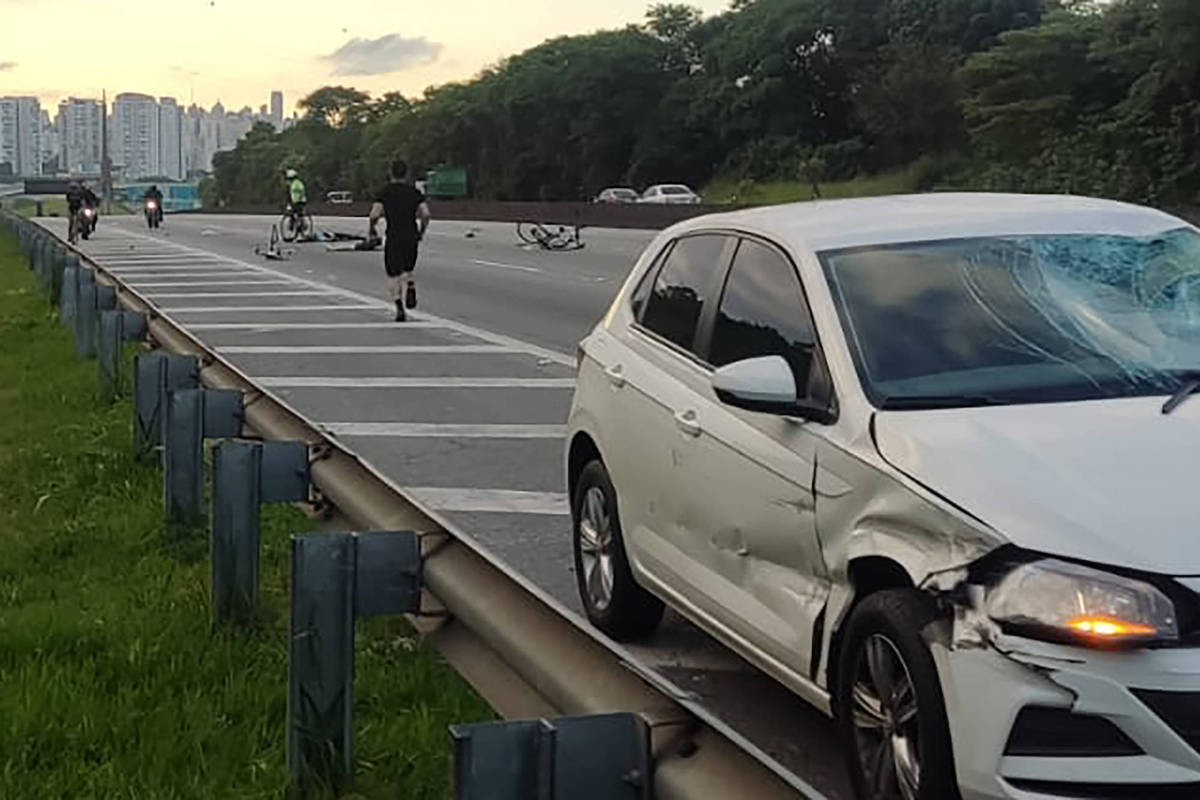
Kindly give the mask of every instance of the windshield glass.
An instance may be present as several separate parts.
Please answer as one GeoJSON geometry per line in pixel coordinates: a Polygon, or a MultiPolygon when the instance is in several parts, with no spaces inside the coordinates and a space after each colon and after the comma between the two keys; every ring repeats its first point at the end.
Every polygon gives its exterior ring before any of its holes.
{"type": "Polygon", "coordinates": [[[1190,375],[1200,374],[1200,233],[1183,228],[1148,237],[1089,235],[1009,236],[869,247],[823,253],[821,257],[864,389],[873,403],[882,408],[913,408],[1077,400],[1170,394],[1190,375]]]}
{"type": "Polygon", "coordinates": [[[686,187],[680,186],[665,186],[661,188],[661,193],[666,194],[678,195],[685,194],[690,194],[690,190],[686,187]]]}

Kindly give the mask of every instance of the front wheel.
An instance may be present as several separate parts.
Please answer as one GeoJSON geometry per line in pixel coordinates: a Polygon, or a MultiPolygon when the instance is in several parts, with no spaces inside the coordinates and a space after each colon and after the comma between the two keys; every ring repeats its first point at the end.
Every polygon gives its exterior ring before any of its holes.
{"type": "Polygon", "coordinates": [[[295,241],[298,233],[297,224],[297,217],[290,213],[285,213],[281,218],[278,226],[281,238],[288,243],[295,241]]]}
{"type": "Polygon", "coordinates": [[[858,605],[848,620],[839,665],[836,693],[837,722],[846,746],[848,765],[857,798],[861,800],[951,800],[959,797],[945,704],[932,655],[920,632],[938,616],[932,600],[912,589],[882,591],[868,597],[858,605]]]}
{"type": "Polygon", "coordinates": [[[581,600],[590,622],[616,640],[630,640],[645,637],[658,627],[664,612],[664,604],[634,581],[627,557],[619,517],[616,491],[602,462],[593,459],[583,470],[576,484],[573,499],[573,544],[576,578],[581,600]]]}

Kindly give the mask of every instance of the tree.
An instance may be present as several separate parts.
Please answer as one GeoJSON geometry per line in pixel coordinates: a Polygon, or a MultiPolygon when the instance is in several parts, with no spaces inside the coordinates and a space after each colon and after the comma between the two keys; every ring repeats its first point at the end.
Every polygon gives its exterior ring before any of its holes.
{"type": "Polygon", "coordinates": [[[368,106],[371,97],[363,92],[343,86],[334,86],[320,88],[298,101],[299,108],[303,109],[309,119],[321,121],[332,127],[340,127],[348,123],[360,121],[368,106]]]}

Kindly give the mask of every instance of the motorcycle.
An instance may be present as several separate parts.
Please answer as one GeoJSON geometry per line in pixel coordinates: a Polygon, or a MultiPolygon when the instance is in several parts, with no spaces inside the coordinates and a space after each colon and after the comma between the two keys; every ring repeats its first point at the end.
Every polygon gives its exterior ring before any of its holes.
{"type": "Polygon", "coordinates": [[[78,236],[82,236],[83,240],[87,240],[95,229],[96,223],[96,213],[95,209],[89,206],[82,206],[77,213],[75,229],[78,236]]]}
{"type": "Polygon", "coordinates": [[[145,202],[145,214],[148,226],[151,229],[158,228],[162,221],[162,211],[160,205],[156,200],[150,199],[145,202]]]}

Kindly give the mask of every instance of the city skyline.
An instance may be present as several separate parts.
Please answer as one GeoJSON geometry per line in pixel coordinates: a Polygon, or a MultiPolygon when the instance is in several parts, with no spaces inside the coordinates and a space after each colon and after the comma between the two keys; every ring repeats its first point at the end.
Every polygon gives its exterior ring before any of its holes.
{"type": "MultiPolygon", "coordinates": [[[[219,101],[209,109],[194,104],[185,106],[177,98],[125,91],[107,97],[107,125],[110,162],[116,175],[130,181],[151,176],[178,181],[211,171],[213,155],[232,148],[256,123],[265,122],[282,131],[291,125],[295,117],[283,117],[284,95],[275,89],[256,111],[249,106],[229,111],[219,101]]],[[[99,174],[105,116],[102,98],[64,97],[55,109],[43,107],[37,97],[20,95],[0,97],[0,178],[12,179],[56,175],[92,175],[99,174]]]]}
{"type": "MultiPolygon", "coordinates": [[[[261,0],[257,3],[234,5],[221,0],[173,4],[147,15],[115,0],[64,0],[56,4],[0,0],[0,11],[11,31],[55,30],[54,48],[37,36],[11,36],[0,59],[0,96],[35,95],[43,107],[54,108],[67,96],[99,98],[106,88],[110,97],[125,92],[174,97],[185,107],[194,103],[209,109],[219,100],[225,107],[258,109],[271,90],[281,90],[287,98],[285,114],[290,115],[297,100],[324,85],[350,85],[374,95],[393,90],[417,98],[430,86],[472,77],[485,68],[552,37],[584,33],[643,21],[649,0],[609,0],[604,3],[561,4],[555,0],[511,0],[499,14],[492,0],[446,0],[432,6],[406,7],[402,16],[390,0],[343,0],[331,16],[328,4],[311,0],[261,0]],[[149,46],[98,46],[102,43],[149,42],[149,46]],[[152,47],[154,69],[147,69],[146,51],[152,47]],[[78,59],[63,58],[63,53],[81,53],[78,59]]],[[[729,0],[699,0],[693,4],[709,14],[725,10],[729,0]]]]}

